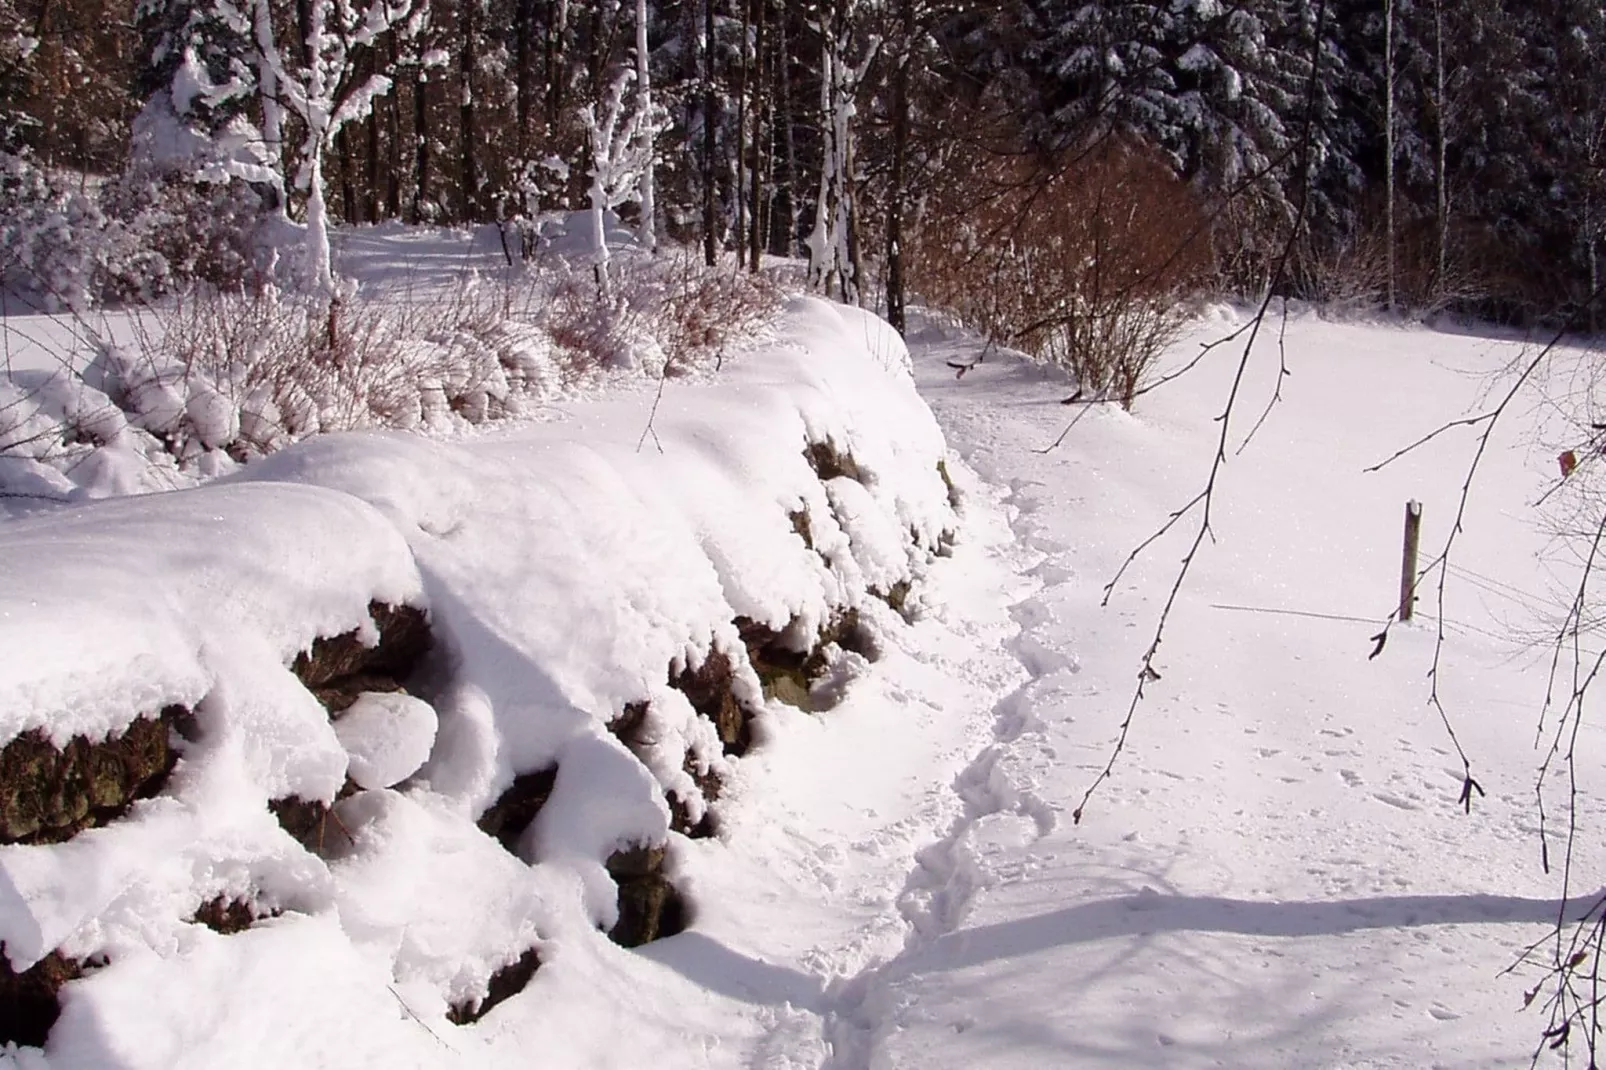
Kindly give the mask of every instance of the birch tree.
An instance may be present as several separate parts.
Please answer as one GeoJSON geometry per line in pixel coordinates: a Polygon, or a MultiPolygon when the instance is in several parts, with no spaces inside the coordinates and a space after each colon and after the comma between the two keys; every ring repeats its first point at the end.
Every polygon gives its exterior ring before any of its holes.
{"type": "MultiPolygon", "coordinates": [[[[301,121],[305,132],[296,148],[295,187],[306,193],[304,278],[309,290],[322,297],[333,298],[335,292],[324,181],[325,158],[337,133],[348,123],[368,116],[376,100],[392,89],[392,77],[377,69],[365,79],[355,79],[355,57],[372,47],[380,36],[402,24],[427,0],[372,0],[361,8],[349,0],[310,0],[303,63],[286,62],[284,54],[262,38],[261,28],[267,21],[259,18],[259,43],[269,71],[279,91],[278,100],[301,121]]],[[[265,8],[268,0],[258,0],[258,5],[265,8]]]]}
{"type": "Polygon", "coordinates": [[[608,265],[611,255],[606,242],[606,213],[641,196],[643,176],[652,168],[657,133],[667,125],[667,114],[638,93],[627,104],[627,95],[637,75],[635,68],[623,68],[597,102],[584,104],[580,113],[591,161],[588,195],[593,264],[600,294],[604,300],[611,298],[608,265]]]}
{"type": "MultiPolygon", "coordinates": [[[[637,197],[640,215],[639,232],[642,243],[650,251],[656,251],[656,230],[655,153],[653,149],[654,124],[650,122],[644,133],[647,142],[637,182],[637,197]]],[[[655,115],[651,89],[650,54],[648,48],[648,8],[646,0],[636,0],[635,15],[635,47],[636,113],[650,118],[655,115]]]]}
{"type": "Polygon", "coordinates": [[[861,283],[855,261],[853,188],[855,99],[857,86],[874,56],[873,50],[856,67],[852,59],[853,37],[858,0],[838,0],[822,13],[819,28],[822,35],[820,97],[822,155],[820,179],[813,229],[806,243],[809,254],[809,284],[828,292],[835,288],[843,301],[858,301],[861,283]]]}

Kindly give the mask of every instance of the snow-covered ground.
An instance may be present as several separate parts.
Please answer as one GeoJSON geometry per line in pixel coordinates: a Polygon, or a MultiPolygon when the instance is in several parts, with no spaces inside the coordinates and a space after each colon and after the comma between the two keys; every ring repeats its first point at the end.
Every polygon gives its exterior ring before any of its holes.
{"type": "MultiPolygon", "coordinates": [[[[1549,651],[1534,639],[1559,618],[1569,576],[1533,503],[1552,486],[1559,435],[1545,406],[1527,404],[1496,432],[1452,562],[1439,689],[1485,795],[1461,812],[1462,764],[1428,698],[1436,597],[1369,662],[1370,637],[1396,601],[1403,503],[1425,502],[1424,560],[1447,536],[1473,437],[1449,435],[1373,474],[1362,470],[1484,400],[1521,343],[1392,326],[1290,321],[1283,399],[1240,453],[1277,380],[1277,338],[1262,338],[1233,427],[1208,539],[1178,600],[1124,754],[1077,824],[1070,817],[1110,753],[1192,521],[1147,548],[1101,609],[1102,593],[1127,556],[1204,486],[1239,350],[1226,345],[1136,409],[1063,407],[1064,380],[996,350],[959,378],[976,341],[925,320],[911,336],[915,398],[896,341],[870,319],[807,302],[792,305],[777,342],[734,358],[719,376],[650,389],[562,399],[542,420],[438,442],[392,435],[315,438],[203,490],[87,505],[0,523],[5,730],[103,731],[169,701],[195,705],[212,734],[178,766],[171,793],[61,847],[0,847],[0,937],[19,966],[56,946],[112,961],[66,988],[64,1014],[45,1049],[0,1053],[0,1067],[527,1066],[855,1070],[962,1067],[1468,1067],[1524,1064],[1547,1022],[1520,1004],[1536,973],[1500,973],[1557,918],[1561,880],[1542,871],[1532,784],[1549,651]],[[751,751],[728,759],[663,676],[712,649],[736,650],[733,617],[812,626],[845,606],[861,609],[882,648],[879,662],[838,651],[824,688],[842,701],[821,714],[766,701],[751,751]],[[377,740],[308,706],[282,664],[313,637],[349,628],[371,598],[427,606],[454,669],[415,731],[377,740]],[[688,931],[628,952],[595,930],[612,924],[608,851],[665,837],[664,791],[694,794],[681,761],[687,750],[726,775],[713,839],[669,838],[669,869],[691,906],[688,931]],[[332,793],[348,763],[356,778],[390,783],[341,804],[357,842],[327,861],[298,850],[261,807],[269,796],[332,793]],[[518,860],[471,825],[514,774],[556,763],[565,773],[518,860]],[[488,972],[533,942],[543,965],[525,989],[467,1027],[445,1020],[448,1003],[482,993],[488,972]],[[249,891],[286,912],[228,937],[182,920],[208,895],[249,891]],[[657,718],[640,764],[605,730],[609,717],[648,698],[657,718]],[[800,449],[826,439],[848,447],[875,479],[816,478],[800,449]],[[938,426],[961,497],[952,556],[933,555],[948,525],[938,426]],[[869,593],[917,580],[907,621],[869,593]],[[812,548],[787,517],[804,506],[812,548]]],[[[1604,871],[1599,731],[1581,730],[1576,896],[1604,871]]],[[[1219,311],[1171,354],[1177,365],[1242,321],[1219,311]]],[[[351,252],[383,264],[391,235],[372,233],[351,252]]],[[[441,241],[425,267],[449,275],[455,254],[441,241]]]]}
{"type": "MultiPolygon", "coordinates": [[[[1177,604],[1124,756],[1077,826],[1066,819],[1108,758],[1166,595],[1194,529],[1188,520],[1146,552],[1100,609],[1103,591],[1129,553],[1204,487],[1239,349],[1218,348],[1188,377],[1141,400],[1135,415],[1099,406],[1046,454],[1075,412],[1055,403],[1067,391],[1019,361],[992,358],[958,379],[939,357],[966,361],[974,347],[933,337],[915,348],[922,386],[956,452],[1001,490],[1022,566],[1040,585],[1012,607],[1022,632],[1011,643],[1033,678],[1005,701],[986,794],[922,863],[942,909],[866,981],[857,1066],[1334,1067],[1510,1066],[1526,1062],[1547,1023],[1539,1011],[1518,1013],[1535,972],[1500,973],[1557,918],[1560,878],[1542,873],[1534,796],[1536,724],[1550,660],[1541,635],[1559,619],[1565,595],[1533,503],[1557,478],[1542,407],[1524,402],[1496,434],[1453,559],[1440,691],[1483,788],[1469,817],[1457,805],[1463,769],[1428,699],[1436,592],[1425,591],[1419,623],[1395,630],[1383,655],[1369,663],[1369,638],[1396,602],[1404,501],[1424,501],[1424,564],[1444,544],[1474,441],[1463,431],[1373,474],[1363,471],[1442,423],[1474,412],[1520,345],[1424,330],[1326,323],[1308,316],[1289,325],[1283,400],[1242,455],[1237,450],[1275,388],[1275,339],[1262,340],[1239,406],[1208,540],[1177,604]]],[[[1579,744],[1581,787],[1577,893],[1593,891],[1602,874],[1601,733],[1587,724],[1579,744]]],[[[1182,351],[1227,333],[1227,322],[1203,325],[1182,351]]]]}

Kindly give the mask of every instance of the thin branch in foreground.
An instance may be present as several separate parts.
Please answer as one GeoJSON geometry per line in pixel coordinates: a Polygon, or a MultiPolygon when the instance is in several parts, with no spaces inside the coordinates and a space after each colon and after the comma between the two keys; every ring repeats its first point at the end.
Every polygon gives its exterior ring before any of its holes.
{"type": "Polygon", "coordinates": [[[649,412],[647,423],[637,443],[636,452],[640,453],[650,434],[660,455],[665,452],[654,425],[657,412],[664,394],[667,381],[669,363],[666,359],[660,375],[653,403],[649,412]]]}
{"type": "Polygon", "coordinates": [[[1035,453],[1046,455],[1063,443],[1073,429],[1092,408],[1092,404],[1086,404],[1069,423],[1056,439],[1046,447],[1034,450],[1035,453]]]}
{"type": "Polygon", "coordinates": [[[1282,306],[1281,319],[1278,336],[1279,372],[1272,395],[1260,416],[1238,448],[1235,455],[1241,456],[1253,441],[1277,405],[1283,400],[1282,393],[1283,381],[1292,375],[1287,362],[1286,337],[1288,322],[1288,305],[1285,299],[1282,306]]]}
{"type": "MultiPolygon", "coordinates": [[[[1219,477],[1225,465],[1233,417],[1259,334],[1274,296],[1274,288],[1269,286],[1254,317],[1231,336],[1248,332],[1222,412],[1217,418],[1221,430],[1203,489],[1132,553],[1105,591],[1105,605],[1114,584],[1140,553],[1186,516],[1199,509],[1199,523],[1159,615],[1151,642],[1141,661],[1131,701],[1105,765],[1087,789],[1073,813],[1073,822],[1079,824],[1091,799],[1101,785],[1109,779],[1126,746],[1130,730],[1149,683],[1161,679],[1155,664],[1169,619],[1206,537],[1213,537],[1211,518],[1219,477]]],[[[1321,41],[1327,18],[1327,0],[1318,0],[1305,114],[1300,143],[1302,197],[1298,209],[1276,263],[1273,279],[1283,279],[1306,220],[1310,194],[1315,124],[1315,102],[1321,67],[1321,41]]]]}
{"type": "Polygon", "coordinates": [[[1387,458],[1364,469],[1364,473],[1372,473],[1380,471],[1397,461],[1414,452],[1449,431],[1462,427],[1468,427],[1494,421],[1497,417],[1497,411],[1490,411],[1479,415],[1450,421],[1433,430],[1407,446],[1403,447],[1387,458]]]}

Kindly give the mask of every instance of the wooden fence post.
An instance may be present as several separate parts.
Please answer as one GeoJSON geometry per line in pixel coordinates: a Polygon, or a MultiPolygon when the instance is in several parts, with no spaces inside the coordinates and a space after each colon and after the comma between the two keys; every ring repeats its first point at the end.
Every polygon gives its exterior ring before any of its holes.
{"type": "Polygon", "coordinates": [[[1412,620],[1414,606],[1422,512],[1422,504],[1415,500],[1409,500],[1406,505],[1404,528],[1404,539],[1398,619],[1403,622],[1412,620]]]}

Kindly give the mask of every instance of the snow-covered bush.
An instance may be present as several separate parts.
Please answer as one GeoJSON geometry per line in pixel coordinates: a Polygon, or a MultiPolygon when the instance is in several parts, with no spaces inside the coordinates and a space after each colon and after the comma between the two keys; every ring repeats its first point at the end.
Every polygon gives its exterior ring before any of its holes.
{"type": "Polygon", "coordinates": [[[951,309],[990,339],[1067,368],[1090,397],[1107,397],[1129,406],[1150,366],[1176,337],[1186,315],[1182,302],[1207,270],[1209,253],[1202,213],[1185,184],[1149,151],[1111,139],[1051,167],[1019,157],[989,157],[957,162],[911,247],[926,300],[951,309]]]}
{"type": "Polygon", "coordinates": [[[48,308],[86,310],[106,294],[125,294],[161,288],[153,283],[167,274],[161,256],[146,246],[136,228],[105,214],[93,188],[73,189],[61,185],[23,154],[0,153],[0,282],[33,297],[48,308]]]}
{"type": "Polygon", "coordinates": [[[161,276],[150,278],[134,296],[152,296],[196,282],[234,291],[261,283],[269,258],[263,232],[272,220],[259,193],[239,179],[218,182],[200,181],[174,173],[129,174],[107,185],[103,197],[104,210],[160,262],[161,276]]]}
{"type": "Polygon", "coordinates": [[[83,312],[102,303],[152,299],[196,281],[235,288],[254,281],[264,265],[260,229],[265,219],[261,197],[243,181],[204,182],[170,173],[132,171],[114,180],[75,188],[58,181],[24,155],[0,153],[0,281],[50,309],[83,312]]]}

